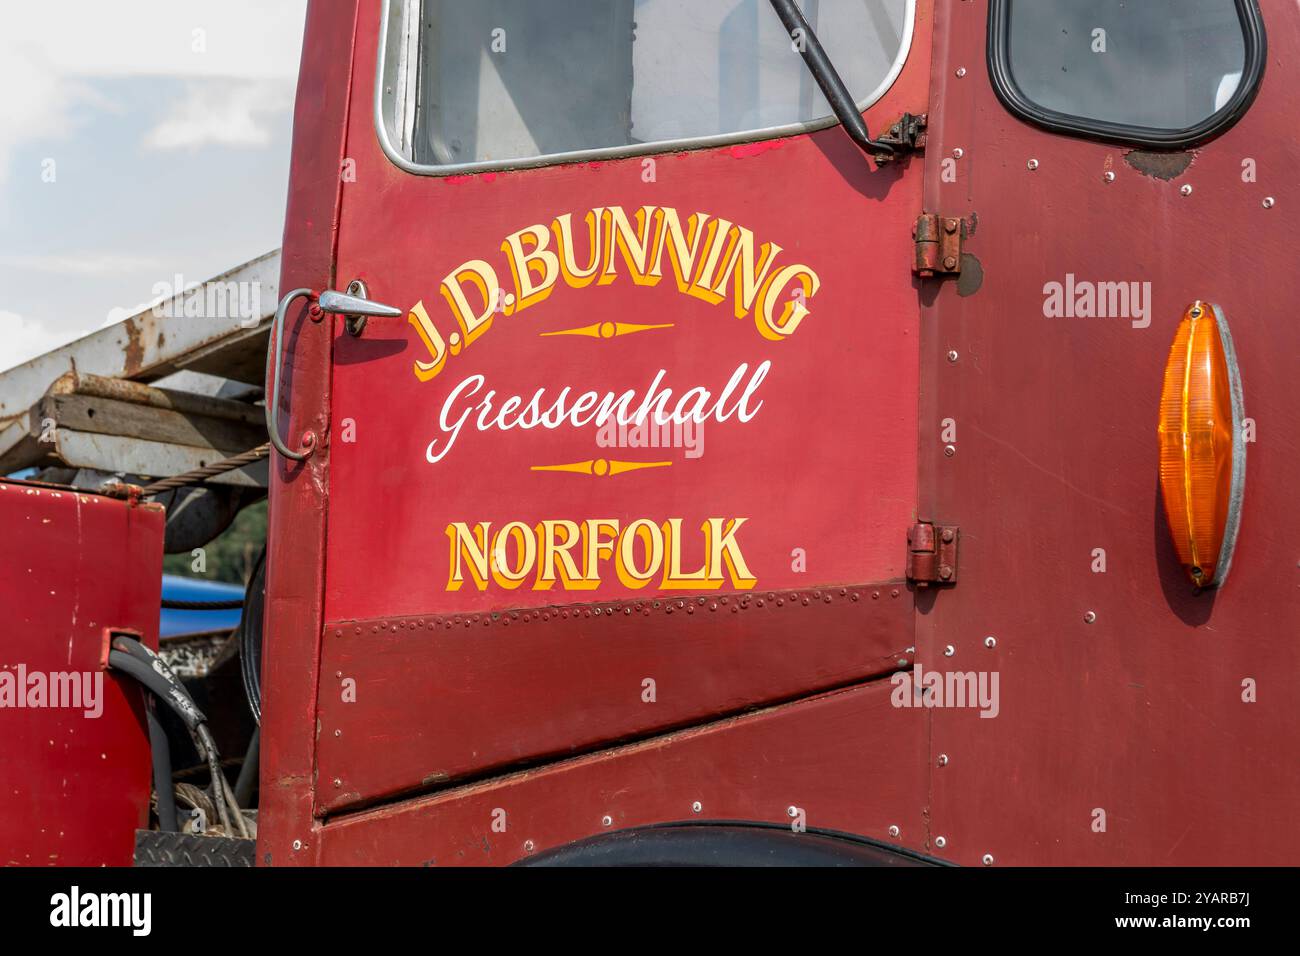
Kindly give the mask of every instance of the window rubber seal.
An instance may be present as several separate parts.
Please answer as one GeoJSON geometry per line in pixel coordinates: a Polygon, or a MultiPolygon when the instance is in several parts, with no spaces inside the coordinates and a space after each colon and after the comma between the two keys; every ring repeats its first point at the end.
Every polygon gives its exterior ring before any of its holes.
{"type": "Polygon", "coordinates": [[[1009,42],[1012,0],[990,0],[987,40],[987,62],[990,80],[999,99],[1012,114],[1050,132],[1157,150],[1184,150],[1201,144],[1231,127],[1249,110],[1261,85],[1267,59],[1267,37],[1257,0],[1235,0],[1245,48],[1242,78],[1230,102],[1195,126],[1173,130],[1138,126],[1081,117],[1042,107],[1032,101],[1016,84],[1009,59],[1009,42]]]}

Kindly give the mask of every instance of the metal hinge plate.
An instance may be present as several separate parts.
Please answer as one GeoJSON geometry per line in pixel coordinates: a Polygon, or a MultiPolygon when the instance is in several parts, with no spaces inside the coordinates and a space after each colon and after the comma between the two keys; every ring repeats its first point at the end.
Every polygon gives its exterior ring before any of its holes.
{"type": "Polygon", "coordinates": [[[920,587],[954,584],[957,580],[959,529],[955,526],[937,526],[931,522],[923,521],[915,523],[908,533],[907,580],[920,587]]]}
{"type": "Polygon", "coordinates": [[[915,153],[924,153],[927,135],[928,114],[913,114],[905,112],[883,135],[877,137],[877,141],[891,146],[897,151],[893,154],[887,153],[876,154],[875,158],[878,164],[884,164],[915,153]]]}
{"type": "Polygon", "coordinates": [[[915,253],[912,271],[920,277],[960,274],[964,239],[968,234],[968,223],[965,219],[940,216],[931,212],[919,216],[913,228],[915,253]]]}

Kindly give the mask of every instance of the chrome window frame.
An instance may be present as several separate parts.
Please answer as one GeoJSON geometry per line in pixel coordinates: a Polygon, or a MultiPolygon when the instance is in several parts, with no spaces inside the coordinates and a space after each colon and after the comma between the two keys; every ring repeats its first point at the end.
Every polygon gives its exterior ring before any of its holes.
{"type": "MultiPolygon", "coordinates": [[[[410,72],[419,56],[412,56],[410,43],[398,50],[398,62],[408,64],[402,82],[388,85],[388,45],[394,4],[401,2],[403,14],[418,0],[383,0],[375,82],[373,117],[376,133],[382,150],[393,164],[408,173],[439,177],[483,172],[554,166],[602,159],[619,158],[701,149],[778,138],[806,133],[836,125],[837,121],[833,114],[817,120],[708,136],[665,140],[611,147],[601,147],[513,159],[469,162],[443,165],[420,164],[406,158],[393,144],[385,116],[396,111],[399,101],[408,105],[403,123],[410,122],[413,99],[409,96],[410,72]]],[[[862,113],[882,98],[892,87],[906,65],[913,44],[916,15],[916,0],[905,0],[904,26],[899,50],[889,71],[876,88],[856,105],[862,113]]]]}

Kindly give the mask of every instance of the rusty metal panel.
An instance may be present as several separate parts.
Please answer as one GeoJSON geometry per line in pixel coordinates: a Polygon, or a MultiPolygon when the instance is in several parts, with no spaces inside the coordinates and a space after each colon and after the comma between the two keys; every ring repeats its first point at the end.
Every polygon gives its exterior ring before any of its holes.
{"type": "Polygon", "coordinates": [[[11,545],[0,550],[0,602],[6,625],[0,636],[0,786],[4,809],[0,816],[0,865],[131,865],[135,829],[148,825],[150,751],[140,689],[132,681],[106,672],[106,629],[131,630],[156,649],[161,587],[163,508],[152,504],[135,504],[43,486],[0,481],[0,531],[11,545]],[[44,707],[17,706],[18,675],[26,676],[26,704],[42,680],[47,688],[44,707]],[[83,706],[71,706],[75,686],[83,706]],[[99,703],[87,709],[88,695],[99,703]]]}
{"type": "MultiPolygon", "coordinates": [[[[28,440],[0,454],[0,474],[38,463],[148,476],[168,476],[194,470],[248,450],[266,441],[263,410],[247,403],[154,387],[126,380],[70,372],[58,378],[25,418],[34,428],[28,440]]],[[[260,462],[213,477],[215,483],[266,487],[266,462],[260,462]]]]}
{"type": "Polygon", "coordinates": [[[317,831],[321,862],[327,865],[384,865],[429,866],[507,864],[588,836],[655,823],[700,820],[744,820],[853,833],[919,851],[927,846],[926,791],[928,774],[923,731],[910,712],[891,705],[891,685],[881,681],[450,790],[443,793],[332,819],[317,831]]]}
{"type": "MultiPolygon", "coordinates": [[[[954,182],[945,181],[937,164],[927,169],[926,204],[954,216],[979,214],[980,229],[966,249],[983,264],[984,287],[966,298],[947,284],[931,293],[924,314],[920,438],[921,510],[961,525],[962,584],[918,599],[917,662],[924,669],[1000,674],[1000,712],[990,720],[972,708],[934,707],[932,841],[935,853],[961,863],[1157,865],[1294,864],[1300,837],[1290,824],[1300,792],[1295,694],[1300,677],[1300,606],[1294,600],[1300,518],[1293,488],[1299,453],[1290,433],[1300,329],[1288,314],[1300,281],[1285,259],[1290,225],[1283,211],[1300,204],[1291,142],[1276,131],[1300,110],[1300,66],[1273,56],[1259,97],[1238,125],[1179,160],[1158,164],[1120,147],[1049,134],[1011,117],[994,96],[985,68],[985,4],[944,0],[939,4],[929,148],[938,157],[962,149],[954,182]],[[1171,546],[1157,486],[1157,415],[1165,360],[1183,309],[1197,298],[1218,303],[1231,321],[1248,411],[1257,425],[1232,578],[1220,592],[1192,593],[1171,546]],[[1129,284],[1139,307],[1088,316],[1048,305],[1059,289],[1108,282],[1129,284]]],[[[1300,45],[1300,21],[1265,4],[1271,48],[1286,50],[1300,45]]]]}
{"type": "Polygon", "coordinates": [[[278,298],[280,251],[275,250],[135,315],[0,373],[0,454],[12,470],[39,459],[43,451],[33,438],[42,432],[29,413],[55,381],[69,372],[148,382],[181,370],[204,372],[243,382],[260,383],[263,377],[268,326],[278,298]],[[229,289],[244,296],[238,309],[229,307],[229,289]],[[202,303],[190,308],[201,315],[185,314],[188,302],[202,303]],[[246,304],[252,315],[240,314],[246,304]],[[31,455],[31,461],[13,461],[31,455]],[[209,305],[208,290],[214,295],[209,305]]]}

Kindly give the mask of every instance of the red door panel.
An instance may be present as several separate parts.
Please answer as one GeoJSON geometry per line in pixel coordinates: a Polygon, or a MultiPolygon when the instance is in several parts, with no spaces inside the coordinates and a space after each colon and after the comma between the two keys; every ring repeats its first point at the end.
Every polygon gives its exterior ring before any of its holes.
{"type": "Polygon", "coordinates": [[[318,859],[323,865],[501,865],[604,832],[673,821],[736,820],[791,826],[790,806],[799,810],[798,823],[809,828],[857,834],[913,850],[924,850],[929,839],[925,809],[929,774],[925,749],[913,734],[911,712],[891,705],[891,687],[882,682],[822,696],[518,774],[513,774],[395,805],[352,814],[320,827],[318,859]]]}
{"type": "MultiPolygon", "coordinates": [[[[346,151],[355,175],[343,184],[335,287],[362,279],[372,298],[404,310],[402,319],[371,319],[359,338],[336,319],[333,357],[318,806],[332,809],[866,679],[897,667],[913,641],[902,558],[914,509],[918,326],[909,229],[920,209],[921,160],[875,170],[838,127],[777,140],[656,156],[652,183],[640,158],[450,177],[414,175],[390,163],[377,142],[372,109],[380,4],[361,5],[346,151]],[[586,408],[631,391],[630,409],[667,388],[666,409],[705,407],[707,420],[689,449],[617,439],[555,403],[594,393],[586,408]],[[600,254],[599,278],[584,286],[561,273],[545,296],[529,293],[547,275],[543,258],[512,272],[510,237],[533,226],[555,252],[559,217],[572,216],[575,267],[591,257],[586,215],[594,209],[608,233],[626,215],[625,231],[600,254]],[[746,277],[744,255],[728,282],[708,281],[710,235],[752,245],[755,278],[746,277]],[[665,222],[700,223],[693,295],[688,267],[665,222]],[[500,310],[480,317],[493,277],[503,286],[500,310]],[[637,242],[653,242],[663,229],[665,252],[637,260],[637,242]],[[440,366],[431,352],[430,326],[449,348],[440,366]],[[527,420],[530,401],[555,421],[527,420]],[[722,290],[715,303],[698,286],[722,290]]],[[[921,4],[910,59],[889,93],[867,113],[873,131],[904,112],[925,112],[929,75],[929,4],[921,4]]],[[[732,247],[718,243],[720,276],[732,247]]]]}
{"type": "MultiPolygon", "coordinates": [[[[986,4],[944,0],[930,150],[963,150],[955,183],[927,170],[927,206],[950,216],[979,216],[967,249],[983,266],[983,286],[967,298],[946,282],[923,313],[921,510],[961,529],[960,583],[919,606],[917,660],[926,669],[997,672],[1001,707],[991,720],[968,708],[933,709],[933,750],[948,760],[934,775],[932,825],[947,847],[935,852],[961,863],[1062,864],[1224,865],[1289,863],[1300,847],[1294,828],[1277,826],[1279,808],[1295,808],[1300,772],[1293,755],[1300,656],[1300,608],[1294,600],[1297,448],[1289,433],[1300,332],[1287,311],[1297,292],[1296,273],[1278,253],[1287,243],[1281,210],[1300,203],[1288,126],[1297,109],[1298,68],[1286,57],[1270,59],[1257,101],[1240,121],[1213,141],[1159,163],[1119,146],[1045,132],[1010,115],[993,93],[985,64],[986,4]],[[1165,363],[1183,310],[1197,298],[1220,304],[1231,323],[1256,442],[1249,444],[1243,516],[1231,577],[1221,591],[1194,594],[1173,551],[1157,484],[1157,416],[1165,363]],[[1047,317],[1044,285],[1067,277],[1093,282],[1150,282],[1150,319],[1047,317]],[[1248,158],[1258,168],[1257,182],[1242,177],[1248,158]],[[955,422],[955,441],[940,435],[948,418],[955,422]],[[1144,170],[1183,169],[1170,179],[1144,170]]],[[[1270,48],[1288,51],[1300,43],[1300,23],[1266,3],[1270,48]]]]}

